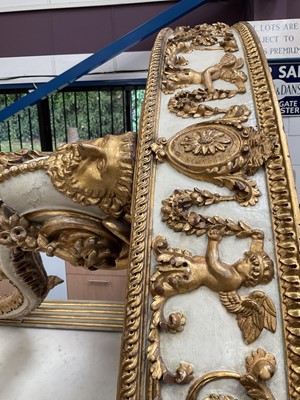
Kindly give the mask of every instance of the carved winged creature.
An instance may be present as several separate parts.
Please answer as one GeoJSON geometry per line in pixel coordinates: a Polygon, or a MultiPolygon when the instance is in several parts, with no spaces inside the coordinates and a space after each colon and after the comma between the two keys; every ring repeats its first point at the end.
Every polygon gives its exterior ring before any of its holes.
{"type": "Polygon", "coordinates": [[[259,284],[268,284],[274,276],[274,266],[272,261],[263,249],[263,233],[259,231],[254,231],[250,248],[243,257],[231,265],[220,260],[219,251],[219,242],[222,236],[217,230],[213,229],[207,232],[208,238],[206,256],[193,256],[190,252],[168,247],[166,239],[160,236],[156,238],[153,244],[154,251],[158,262],[157,271],[151,278],[151,288],[153,297],[152,310],[159,310],[160,318],[160,329],[168,325],[164,319],[162,310],[167,299],[177,294],[189,292],[202,286],[206,286],[213,291],[218,292],[222,303],[229,312],[236,314],[237,321],[246,342],[251,343],[258,337],[264,328],[272,332],[276,331],[276,311],[272,300],[263,291],[254,291],[243,297],[236,292],[241,286],[253,287],[259,284]]]}
{"type": "Polygon", "coordinates": [[[16,289],[8,297],[0,299],[0,313],[2,318],[10,318],[26,314],[39,305],[53,286],[62,281],[56,277],[48,277],[43,267],[38,252],[44,252],[50,256],[57,256],[77,266],[82,266],[91,270],[102,268],[127,268],[131,217],[131,197],[136,137],[133,132],[117,136],[110,135],[90,141],[64,145],[52,154],[48,154],[24,150],[14,153],[0,153],[0,261],[3,276],[11,280],[16,289]]]}
{"type": "Polygon", "coordinates": [[[264,328],[274,333],[276,330],[276,310],[273,302],[263,291],[256,291],[252,292],[247,296],[241,296],[235,291],[230,292],[220,292],[220,299],[222,303],[229,312],[236,314],[236,318],[243,335],[245,342],[248,344],[256,340],[264,328]]]}

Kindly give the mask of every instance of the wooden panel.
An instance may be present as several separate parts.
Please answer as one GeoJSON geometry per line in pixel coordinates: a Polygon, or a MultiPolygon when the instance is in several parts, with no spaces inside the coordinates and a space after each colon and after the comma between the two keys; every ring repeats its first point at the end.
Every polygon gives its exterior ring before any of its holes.
{"type": "Polygon", "coordinates": [[[68,297],[69,299],[86,300],[94,300],[117,301],[125,301],[126,281],[126,277],[122,276],[118,276],[108,275],[101,274],[100,276],[95,274],[68,274],[67,283],[68,297]]]}
{"type": "Polygon", "coordinates": [[[122,276],[126,277],[127,275],[127,271],[126,269],[122,270],[117,270],[113,271],[107,270],[102,270],[90,271],[82,267],[76,267],[67,262],[66,263],[66,273],[69,274],[95,275],[99,276],[106,275],[118,276],[122,276]]]}

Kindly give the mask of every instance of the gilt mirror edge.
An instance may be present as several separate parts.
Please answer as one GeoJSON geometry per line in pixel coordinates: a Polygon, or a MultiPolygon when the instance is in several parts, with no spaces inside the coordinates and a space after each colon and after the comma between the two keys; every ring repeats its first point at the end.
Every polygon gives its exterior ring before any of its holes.
{"type": "Polygon", "coordinates": [[[22,328],[41,328],[58,329],[96,331],[118,332],[122,332],[123,326],[124,306],[124,302],[119,302],[74,300],[63,301],[59,300],[46,300],[35,310],[28,315],[18,319],[0,319],[0,326],[13,326],[22,328]]]}

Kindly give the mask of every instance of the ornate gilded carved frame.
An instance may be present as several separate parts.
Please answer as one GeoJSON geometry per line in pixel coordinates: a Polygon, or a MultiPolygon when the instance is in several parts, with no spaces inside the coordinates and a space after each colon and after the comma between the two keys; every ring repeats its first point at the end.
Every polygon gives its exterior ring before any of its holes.
{"type": "MultiPolygon", "coordinates": [[[[253,343],[260,335],[264,338],[276,331],[283,349],[283,358],[277,361],[278,368],[286,374],[287,390],[284,398],[298,400],[300,395],[300,330],[299,216],[298,203],[285,135],[273,85],[263,51],[253,30],[247,23],[239,23],[230,28],[224,24],[200,25],[194,28],[180,27],[175,30],[165,29],[158,36],[152,53],[145,102],[138,140],[134,185],[130,269],[120,365],[118,399],[153,400],[174,398],[179,399],[197,399],[199,393],[206,384],[222,379],[238,381],[252,399],[275,399],[277,393],[272,393],[272,384],[266,383],[274,374],[276,361],[271,349],[264,350],[253,343]],[[162,338],[173,333],[179,338],[188,322],[181,311],[172,313],[168,321],[162,309],[167,299],[173,295],[196,289],[203,284],[219,293],[221,301],[229,313],[235,313],[246,344],[251,344],[235,371],[223,371],[220,353],[220,370],[207,371],[197,380],[193,375],[193,366],[179,358],[176,363],[180,365],[173,375],[164,361],[162,338]],[[276,311],[273,301],[262,291],[251,292],[248,296],[239,296],[229,281],[222,279],[223,290],[203,276],[197,276],[197,265],[205,268],[217,262],[210,260],[216,249],[217,244],[225,235],[252,239],[251,250],[257,255],[273,241],[274,256],[265,261],[266,275],[261,276],[262,261],[253,261],[257,268],[252,269],[252,281],[243,281],[244,286],[254,286],[258,283],[268,284],[273,278],[274,270],[277,277],[279,305],[276,310],[279,323],[276,328],[276,311]],[[256,184],[256,173],[264,163],[264,171],[257,173],[265,176],[272,232],[265,240],[262,230],[228,218],[203,216],[187,209],[227,201],[239,202],[234,208],[244,206],[246,217],[249,208],[259,207],[259,188],[256,184]],[[164,162],[168,171],[173,168],[195,187],[200,187],[203,181],[228,188],[231,194],[226,196],[199,189],[188,190],[184,187],[173,188],[166,175],[165,184],[170,186],[170,197],[157,205],[155,185],[159,162],[164,162]],[[170,247],[175,243],[159,236],[157,226],[164,225],[176,235],[190,235],[200,242],[205,233],[208,241],[206,257],[194,256],[187,249],[170,247]],[[175,113],[178,118],[187,118],[187,126],[167,140],[158,135],[162,96],[172,94],[166,113],[175,113]],[[195,50],[206,50],[206,55],[216,47],[228,55],[201,72],[186,68],[188,55],[195,50]],[[239,132],[244,132],[239,156],[221,167],[211,168],[216,154],[218,163],[234,143],[238,143],[239,132]],[[239,107],[238,95],[245,93],[250,82],[257,126],[247,124],[249,115],[248,104],[239,107]],[[225,110],[203,102],[236,96],[236,106],[225,110]],[[242,314],[240,306],[244,300],[252,307],[249,319],[242,314]],[[215,89],[214,82],[220,79],[230,83],[230,89],[215,89]],[[236,37],[240,39],[242,58],[232,56],[237,49],[236,37]],[[153,229],[153,221],[156,215],[163,221],[153,229]],[[192,91],[181,91],[190,84],[199,86],[192,91]],[[174,385],[170,392],[164,389],[167,385],[174,385]],[[254,322],[259,313],[262,322],[254,322]],[[246,374],[238,375],[239,370],[245,370],[246,374]],[[197,164],[198,155],[202,160],[197,164]]],[[[234,400],[236,393],[230,395],[220,394],[220,388],[217,394],[208,396],[206,400],[234,400]]],[[[223,351],[242,354],[241,348],[234,346],[223,351]]],[[[190,345],[182,340],[181,344],[184,348],[190,345]]]]}

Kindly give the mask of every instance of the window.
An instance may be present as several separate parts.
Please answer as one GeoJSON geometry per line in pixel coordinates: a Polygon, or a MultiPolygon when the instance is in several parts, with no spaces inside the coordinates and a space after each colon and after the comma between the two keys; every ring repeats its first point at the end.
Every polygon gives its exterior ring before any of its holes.
{"type": "MultiPolygon", "coordinates": [[[[36,105],[25,110],[0,124],[0,139],[1,151],[15,151],[21,148],[28,148],[46,151],[54,149],[67,142],[67,128],[76,127],[79,133],[79,139],[86,140],[103,136],[108,133],[117,134],[131,130],[137,132],[138,128],[145,88],[144,86],[127,86],[69,87],[50,96],[36,105]]],[[[3,108],[19,98],[27,92],[24,90],[0,90],[0,107],[3,108]]]]}

